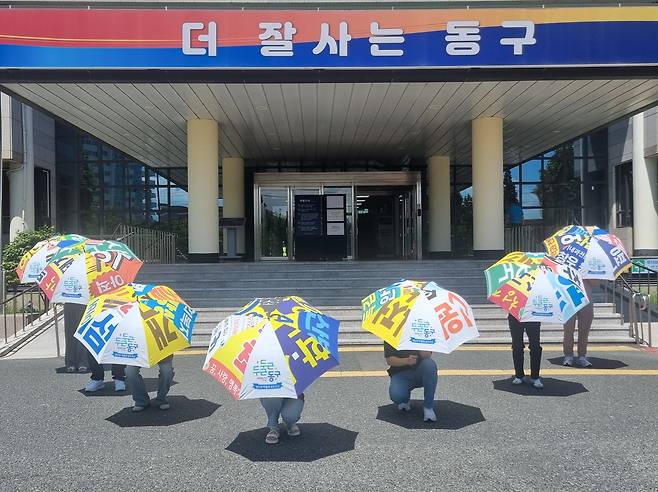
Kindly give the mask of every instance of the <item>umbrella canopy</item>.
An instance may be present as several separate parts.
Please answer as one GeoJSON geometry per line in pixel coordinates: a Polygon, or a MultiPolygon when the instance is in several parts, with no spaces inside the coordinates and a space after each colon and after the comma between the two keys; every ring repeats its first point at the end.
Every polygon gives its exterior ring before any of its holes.
{"type": "Polygon", "coordinates": [[[235,399],[244,399],[268,397],[298,398],[308,386],[325,372],[338,364],[338,337],[339,321],[324,314],[298,297],[256,299],[236,313],[221,321],[213,331],[203,370],[225,386],[235,399]]]}
{"type": "Polygon", "coordinates": [[[43,241],[38,242],[33,248],[23,255],[16,270],[16,273],[21,283],[30,283],[39,281],[39,277],[49,261],[62,249],[79,244],[88,239],[83,236],[72,234],[58,235],[43,241]]]}
{"type": "Polygon", "coordinates": [[[595,226],[586,226],[571,225],[563,228],[545,240],[544,245],[549,255],[553,257],[559,262],[577,269],[584,279],[614,280],[631,266],[631,260],[621,241],[617,236],[595,226]]]}
{"type": "Polygon", "coordinates": [[[501,281],[496,290],[488,297],[490,301],[506,310],[521,322],[532,321],[564,323],[577,312],[589,303],[584,287],[582,278],[575,269],[557,262],[553,258],[546,257],[538,264],[528,270],[520,269],[518,275],[504,281],[498,277],[499,268],[505,257],[487,270],[484,276],[494,278],[496,282],[501,281]]]}
{"type": "Polygon", "coordinates": [[[193,327],[198,314],[188,305],[169,287],[160,285],[142,284],[129,284],[110,293],[93,298],[86,310],[74,336],[88,349],[100,364],[121,364],[144,367],[149,367],[180,350],[190,346],[193,327]]]}
{"type": "Polygon", "coordinates": [[[485,275],[487,286],[487,296],[493,295],[504,283],[529,271],[541,264],[546,255],[543,253],[537,253],[516,251],[508,254],[486,270],[485,275]]]}
{"type": "Polygon", "coordinates": [[[456,293],[443,289],[433,282],[403,280],[379,290],[362,300],[363,328],[372,333],[399,350],[420,350],[444,353],[449,353],[462,344],[479,336],[471,307],[456,293]]]}
{"type": "Polygon", "coordinates": [[[141,260],[123,243],[116,241],[105,241],[87,240],[85,242],[61,249],[46,266],[39,280],[39,285],[52,302],[64,302],[82,304],[87,304],[91,296],[97,296],[108,293],[133,281],[142,265],[141,260]]]}

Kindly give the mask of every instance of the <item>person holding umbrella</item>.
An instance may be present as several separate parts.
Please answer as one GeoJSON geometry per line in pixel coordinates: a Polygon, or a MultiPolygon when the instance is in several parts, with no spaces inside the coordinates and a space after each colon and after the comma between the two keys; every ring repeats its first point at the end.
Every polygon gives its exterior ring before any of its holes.
{"type": "Polygon", "coordinates": [[[338,350],[338,337],[339,321],[321,312],[296,296],[276,298],[256,298],[239,311],[222,320],[213,330],[203,370],[223,385],[235,400],[258,399],[267,414],[267,433],[264,440],[268,444],[277,444],[280,438],[279,419],[283,420],[288,435],[294,437],[301,435],[298,423],[305,403],[304,390],[325,372],[339,363],[338,350]]]}
{"type": "MultiPolygon", "coordinates": [[[[621,240],[616,236],[596,226],[567,225],[545,240],[544,245],[548,253],[560,262],[571,266],[577,270],[584,280],[584,285],[588,298],[592,298],[592,288],[596,286],[600,280],[608,280],[613,281],[631,267],[631,260],[621,240]]],[[[578,356],[576,363],[584,368],[592,365],[587,358],[587,349],[589,332],[594,318],[594,307],[591,303],[568,320],[564,325],[563,349],[564,353],[563,366],[573,366],[574,362],[573,350],[575,328],[578,321],[578,356]]]]}
{"type": "Polygon", "coordinates": [[[288,435],[292,437],[296,437],[300,435],[301,431],[297,423],[300,419],[304,405],[305,397],[303,393],[297,398],[260,398],[260,402],[267,414],[267,426],[269,430],[264,441],[268,444],[278,444],[280,435],[279,426],[279,420],[282,419],[288,435]]]}
{"type": "Polygon", "coordinates": [[[436,422],[437,418],[434,408],[434,400],[438,379],[437,366],[435,361],[431,358],[432,353],[428,351],[410,350],[397,350],[388,343],[384,343],[384,354],[386,362],[390,366],[387,372],[390,377],[389,393],[390,399],[397,405],[398,411],[411,411],[410,396],[413,389],[422,387],[424,391],[423,412],[423,420],[427,422],[436,422]]]}
{"type": "Polygon", "coordinates": [[[455,293],[442,288],[434,282],[407,280],[402,280],[371,294],[362,301],[363,328],[384,340],[384,357],[389,366],[388,373],[390,377],[389,396],[401,411],[411,411],[410,399],[411,391],[416,388],[424,388],[423,421],[434,422],[438,419],[434,408],[434,398],[438,380],[437,365],[431,357],[432,352],[448,354],[463,343],[479,336],[472,310],[465,300],[455,293]]]}
{"type": "Polygon", "coordinates": [[[539,376],[542,350],[540,343],[540,322],[554,322],[563,323],[585,307],[590,302],[586,294],[582,279],[575,269],[557,262],[552,258],[540,253],[511,252],[485,271],[488,299],[508,312],[508,323],[512,340],[512,354],[515,371],[511,384],[518,385],[524,383],[524,349],[523,332],[527,333],[530,344],[531,372],[530,383],[534,388],[543,389],[543,384],[539,376]]]}
{"type": "Polygon", "coordinates": [[[530,380],[531,385],[537,389],[543,389],[543,384],[540,378],[540,372],[542,348],[540,344],[540,322],[522,322],[518,320],[510,313],[508,316],[508,323],[512,340],[512,355],[515,375],[512,381],[513,386],[523,384],[525,378],[524,365],[524,350],[525,348],[523,336],[524,330],[528,337],[530,352],[531,371],[530,380]]]}

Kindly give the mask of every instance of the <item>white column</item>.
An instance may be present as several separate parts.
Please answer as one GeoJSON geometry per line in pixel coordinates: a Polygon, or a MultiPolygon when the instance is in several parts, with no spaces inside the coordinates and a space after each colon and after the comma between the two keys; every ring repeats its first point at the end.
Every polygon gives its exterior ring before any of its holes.
{"type": "Polygon", "coordinates": [[[219,132],[218,123],[213,120],[196,119],[187,121],[188,188],[188,241],[190,260],[194,262],[218,261],[219,252],[219,210],[218,206],[219,172],[219,132]]]}
{"type": "Polygon", "coordinates": [[[473,192],[473,244],[475,256],[492,257],[499,256],[504,250],[504,208],[503,171],[503,120],[499,118],[480,118],[472,121],[472,170],[473,192]]]}
{"type": "MultiPolygon", "coordinates": [[[[232,218],[245,219],[244,159],[240,158],[224,158],[222,161],[222,179],[223,201],[223,219],[232,218]]],[[[237,254],[245,254],[245,226],[238,227],[237,242],[237,254]]],[[[223,229],[223,237],[224,253],[228,252],[227,248],[228,244],[227,230],[223,229]]]]}
{"type": "Polygon", "coordinates": [[[35,220],[34,199],[34,145],[33,122],[33,109],[23,103],[22,108],[23,149],[22,154],[22,162],[19,167],[7,173],[9,178],[10,207],[10,221],[9,232],[11,241],[22,231],[34,229],[35,220]]]}
{"type": "Polygon", "coordinates": [[[645,149],[644,113],[632,117],[633,143],[632,165],[633,179],[633,249],[635,254],[641,256],[651,256],[658,255],[658,187],[657,183],[658,175],[658,162],[656,157],[645,158],[645,149]]]}
{"type": "Polygon", "coordinates": [[[430,156],[427,162],[428,172],[429,198],[429,249],[430,253],[449,253],[451,250],[451,200],[450,177],[450,156],[430,156]]]}

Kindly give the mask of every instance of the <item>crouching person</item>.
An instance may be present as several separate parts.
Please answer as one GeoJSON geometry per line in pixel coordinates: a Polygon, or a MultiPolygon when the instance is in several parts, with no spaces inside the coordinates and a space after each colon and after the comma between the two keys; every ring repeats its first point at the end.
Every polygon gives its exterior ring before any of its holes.
{"type": "Polygon", "coordinates": [[[301,417],[301,415],[304,405],[304,395],[303,393],[297,398],[260,398],[260,401],[266,412],[267,416],[267,426],[269,429],[265,441],[268,444],[278,444],[280,435],[279,428],[279,419],[281,418],[286,428],[287,434],[292,437],[296,437],[300,435],[301,431],[297,423],[301,417]]]}
{"type": "Polygon", "coordinates": [[[140,367],[134,366],[127,366],[125,372],[126,376],[126,380],[131,391],[134,402],[132,412],[140,412],[150,405],[154,405],[161,410],[167,410],[171,407],[166,398],[172,384],[174,375],[173,362],[173,354],[158,363],[159,371],[157,395],[155,400],[150,400],[144,381],[140,373],[140,367]]]}
{"type": "Polygon", "coordinates": [[[432,353],[427,351],[405,350],[397,350],[385,342],[384,347],[384,356],[389,367],[388,372],[390,379],[389,394],[392,401],[397,404],[398,410],[407,411],[411,410],[410,401],[411,391],[416,388],[424,388],[423,419],[427,422],[435,422],[437,418],[434,409],[434,398],[438,380],[436,363],[431,358],[432,353]]]}

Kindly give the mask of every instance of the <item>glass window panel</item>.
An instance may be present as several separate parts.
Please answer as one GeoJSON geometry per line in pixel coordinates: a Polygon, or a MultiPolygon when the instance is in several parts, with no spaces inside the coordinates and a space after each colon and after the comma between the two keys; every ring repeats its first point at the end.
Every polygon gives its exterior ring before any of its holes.
{"type": "Polygon", "coordinates": [[[80,230],[78,222],[79,216],[77,212],[64,211],[58,210],[57,215],[57,226],[58,230],[69,232],[72,231],[78,231],[80,230]]]}
{"type": "Polygon", "coordinates": [[[547,152],[542,156],[545,158],[549,158],[553,157],[556,153],[555,150],[551,150],[547,152]]]}
{"type": "Polygon", "coordinates": [[[110,188],[104,188],[104,205],[105,209],[123,209],[127,207],[127,202],[128,198],[126,192],[126,188],[120,187],[114,187],[110,188]]]}
{"type": "Polygon", "coordinates": [[[150,170],[149,175],[149,182],[154,185],[159,186],[167,186],[169,183],[169,179],[167,178],[168,174],[168,171],[165,167],[164,169],[150,170]]]}
{"type": "Polygon", "coordinates": [[[78,179],[78,166],[76,162],[72,162],[66,163],[58,160],[56,168],[57,170],[56,175],[57,187],[62,186],[66,187],[71,186],[76,186],[78,179]]]}
{"type": "Polygon", "coordinates": [[[103,234],[112,234],[118,225],[127,223],[126,216],[126,210],[122,208],[108,208],[106,207],[103,215],[104,229],[103,234]]]}
{"type": "Polygon", "coordinates": [[[178,188],[172,187],[171,192],[170,200],[172,209],[179,208],[185,208],[187,211],[188,203],[188,192],[182,188],[178,188]]]}
{"type": "Polygon", "coordinates": [[[473,190],[472,186],[462,190],[459,192],[462,198],[464,198],[468,196],[472,198],[473,194],[473,190]]]}
{"type": "Polygon", "coordinates": [[[98,141],[92,138],[88,137],[82,137],[80,141],[81,143],[81,156],[82,160],[87,161],[98,161],[100,152],[99,148],[100,146],[98,141]]]}
{"type": "Polygon", "coordinates": [[[81,162],[80,179],[80,186],[83,188],[87,188],[88,190],[98,192],[100,189],[100,164],[96,163],[88,162],[81,162]]]}
{"type": "Polygon", "coordinates": [[[126,169],[125,164],[121,163],[113,162],[105,162],[103,165],[103,181],[106,186],[125,186],[126,180],[126,169]]]}
{"type": "Polygon", "coordinates": [[[100,210],[97,208],[82,208],[79,215],[80,219],[80,233],[86,235],[90,235],[95,236],[101,234],[100,225],[100,210]]]}
{"type": "Polygon", "coordinates": [[[541,205],[537,192],[539,185],[526,185],[528,184],[522,186],[521,202],[524,207],[537,207],[541,205]]]}
{"type": "Polygon", "coordinates": [[[125,163],[126,171],[126,181],[128,186],[137,186],[145,184],[146,180],[146,167],[142,164],[133,162],[125,163]]]}
{"type": "Polygon", "coordinates": [[[523,210],[524,216],[524,220],[528,221],[533,220],[541,220],[543,217],[543,210],[540,208],[524,208],[523,210]]]}
{"type": "Polygon", "coordinates": [[[511,176],[513,182],[519,182],[520,180],[520,174],[521,166],[516,166],[510,169],[510,171],[511,176]]]}
{"type": "Polygon", "coordinates": [[[60,132],[58,127],[56,134],[57,134],[56,141],[56,156],[58,167],[61,162],[69,162],[78,160],[78,155],[76,151],[76,145],[77,139],[74,135],[60,136],[60,132]]]}
{"type": "Polygon", "coordinates": [[[59,219],[59,215],[63,213],[76,213],[79,209],[79,190],[76,188],[58,187],[57,194],[57,205],[58,221],[59,219]]]}
{"type": "Polygon", "coordinates": [[[103,160],[116,161],[127,160],[128,156],[122,152],[106,144],[102,144],[102,154],[103,160]]]}
{"type": "Polygon", "coordinates": [[[522,164],[522,178],[524,182],[533,181],[540,181],[541,177],[541,160],[537,159],[533,159],[535,160],[528,161],[522,164]]]}

